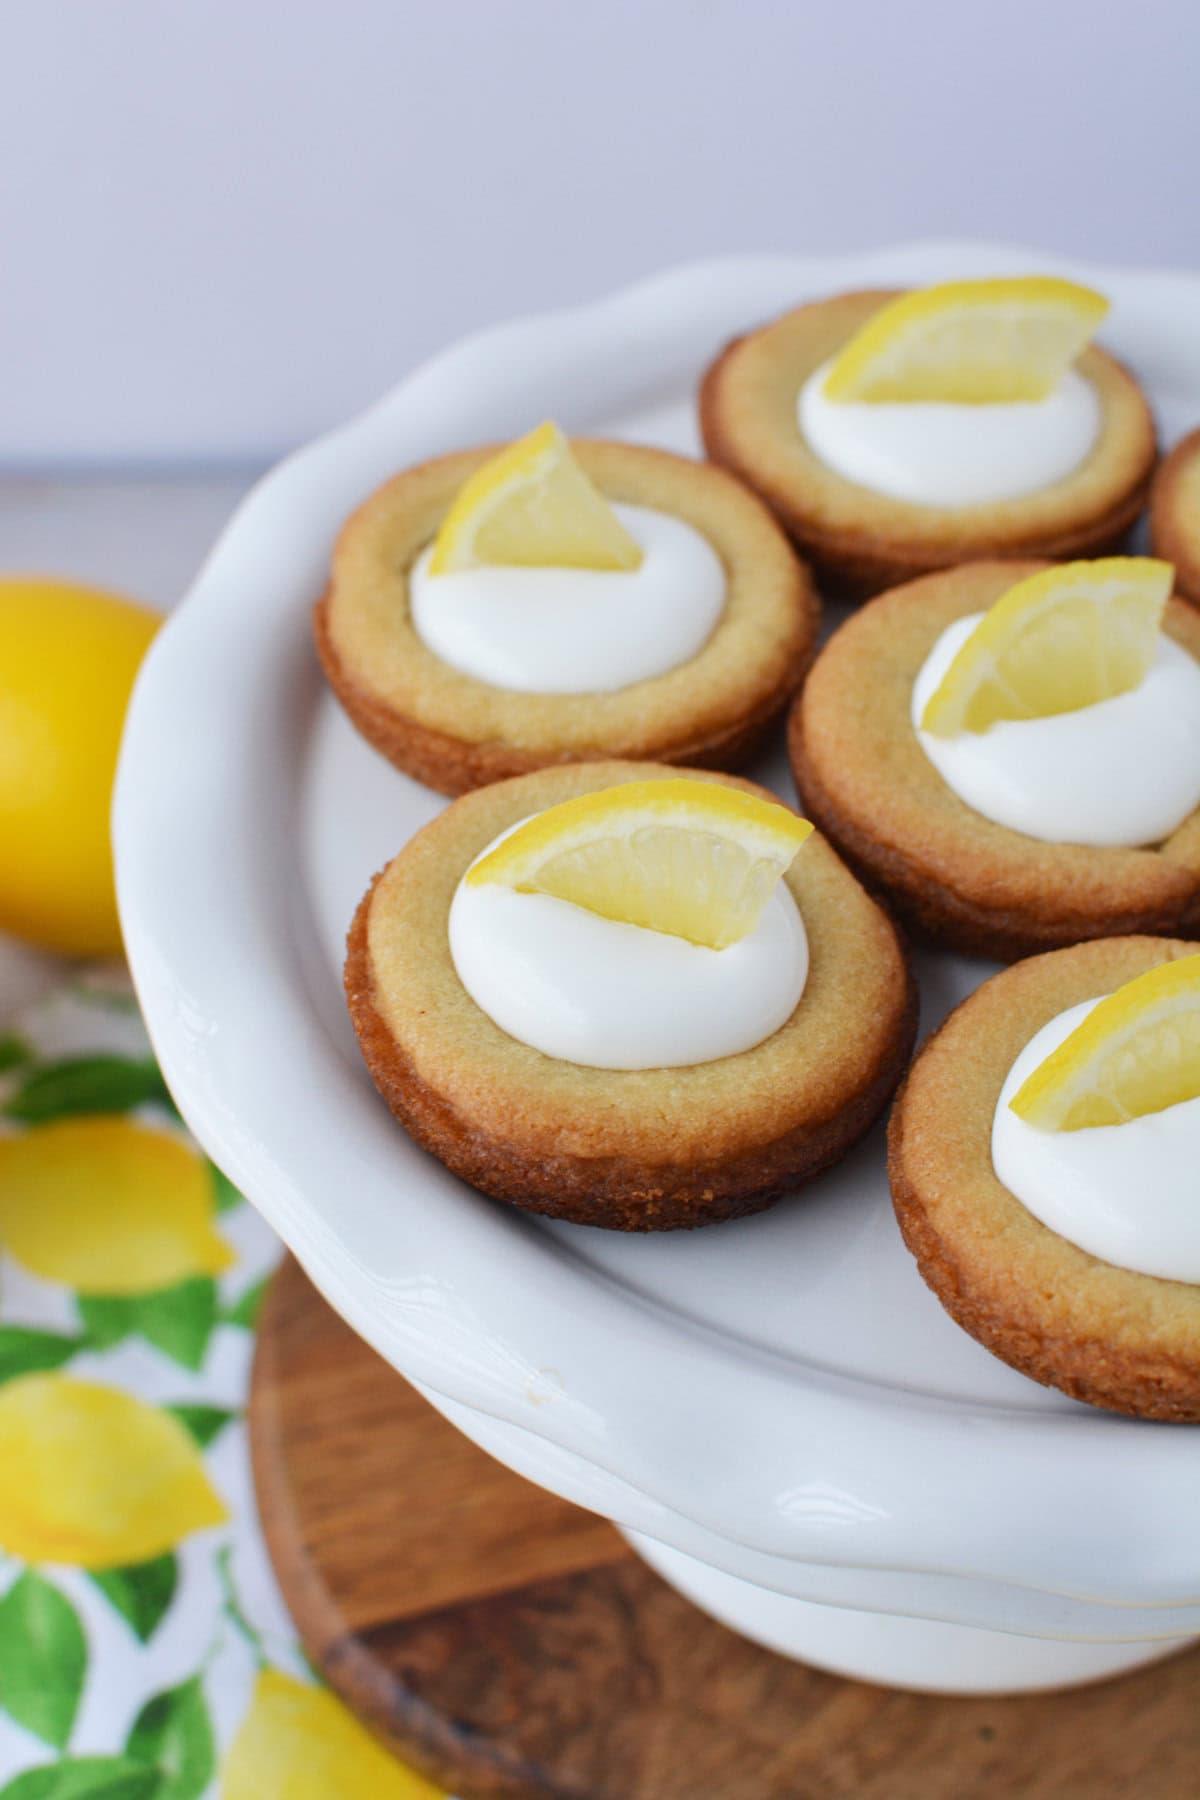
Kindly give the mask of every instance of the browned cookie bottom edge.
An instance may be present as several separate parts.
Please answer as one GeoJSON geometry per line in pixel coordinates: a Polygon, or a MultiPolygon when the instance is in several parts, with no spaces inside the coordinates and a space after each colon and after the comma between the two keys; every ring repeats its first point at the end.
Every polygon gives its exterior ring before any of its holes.
{"type": "Polygon", "coordinates": [[[496,1137],[476,1130],[419,1076],[374,1004],[367,927],[374,882],[358,907],[348,938],[345,982],[348,1005],[365,1063],[383,1099],[411,1137],[459,1177],[489,1196],[553,1218],[616,1230],[642,1232],[693,1228],[759,1212],[837,1162],[883,1113],[908,1065],[917,1029],[918,997],[912,971],[905,956],[906,992],[893,1035],[856,1095],[836,1115],[798,1128],[773,1141],[707,1164],[677,1165],[613,1157],[585,1158],[565,1154],[532,1158],[496,1137]]]}
{"type": "Polygon", "coordinates": [[[1097,938],[1141,934],[1164,936],[1186,933],[1200,925],[1200,880],[1188,905],[1110,911],[1101,916],[1065,911],[1036,918],[1009,908],[988,907],[962,895],[898,849],[867,834],[837,806],[817,774],[805,747],[802,710],[797,704],[788,723],[788,755],[802,810],[830,841],[870,892],[890,904],[905,922],[943,947],[971,956],[1011,962],[1027,956],[1097,938]]]}
{"type": "MultiPolygon", "coordinates": [[[[313,630],[317,652],[330,687],[360,735],[394,767],[451,799],[501,780],[564,764],[624,757],[633,753],[619,745],[600,745],[559,757],[524,750],[498,740],[470,741],[430,727],[382,703],[346,672],[329,633],[327,602],[323,597],[313,609],[313,630]]],[[[724,771],[740,767],[753,757],[798,690],[816,653],[815,640],[760,705],[724,729],[711,734],[660,741],[636,750],[636,759],[724,771]]]]}
{"type": "Polygon", "coordinates": [[[895,1214],[905,1243],[914,1258],[922,1278],[954,1321],[1001,1361],[1043,1386],[1054,1387],[1080,1401],[1135,1418],[1178,1423],[1200,1423],[1200,1370],[1165,1354],[1118,1354],[1098,1335],[1089,1339],[1061,1337],[1036,1329],[1030,1322],[1017,1319],[993,1303],[987,1291],[968,1281],[932,1225],[918,1193],[906,1177],[899,1142],[903,1091],[894,1108],[889,1135],[888,1172],[895,1214]]]}

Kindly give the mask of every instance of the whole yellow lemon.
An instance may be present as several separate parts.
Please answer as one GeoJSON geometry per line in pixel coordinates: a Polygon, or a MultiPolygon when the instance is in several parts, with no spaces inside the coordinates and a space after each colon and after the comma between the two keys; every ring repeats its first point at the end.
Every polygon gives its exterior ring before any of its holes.
{"type": "Polygon", "coordinates": [[[121,951],[109,829],[111,795],[122,725],[136,670],[160,620],[156,614],[116,595],[54,579],[0,576],[0,927],[52,950],[71,955],[103,955],[121,951]]]}

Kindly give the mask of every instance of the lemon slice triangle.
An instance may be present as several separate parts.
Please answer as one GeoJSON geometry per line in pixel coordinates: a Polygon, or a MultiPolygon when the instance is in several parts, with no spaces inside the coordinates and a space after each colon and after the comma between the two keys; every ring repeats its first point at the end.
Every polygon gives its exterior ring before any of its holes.
{"type": "Polygon", "coordinates": [[[923,710],[919,729],[942,738],[966,731],[980,733],[999,721],[1041,718],[1077,710],[1138,687],[1152,664],[1164,610],[1175,577],[1171,564],[1150,558],[1115,557],[1057,565],[1016,583],[993,604],[958,651],[923,710]]]}
{"type": "Polygon", "coordinates": [[[1036,401],[1051,393],[1109,311],[1103,295],[1069,281],[1044,276],[950,282],[905,294],[884,305],[845,346],[830,368],[823,387],[827,399],[846,402],[947,402],[963,404],[1036,401]]]}
{"type": "Polygon", "coordinates": [[[553,566],[613,571],[635,570],[642,562],[642,551],[574,457],[567,439],[556,425],[548,421],[489,460],[468,479],[456,497],[439,530],[429,568],[433,576],[486,565],[553,566]]]}
{"type": "Polygon", "coordinates": [[[753,930],[776,884],[814,827],[782,806],[724,785],[681,778],[631,783],[581,796],[553,807],[528,821],[472,866],[465,879],[470,887],[494,883],[564,899],[605,917],[673,935],[717,950],[730,946],[753,930]]]}
{"type": "Polygon", "coordinates": [[[1012,1111],[1028,1123],[1053,1132],[1117,1124],[1200,1097],[1200,953],[1162,964],[1132,981],[1101,1001],[1075,1030],[1029,1076],[1009,1103],[1012,1111]]]}

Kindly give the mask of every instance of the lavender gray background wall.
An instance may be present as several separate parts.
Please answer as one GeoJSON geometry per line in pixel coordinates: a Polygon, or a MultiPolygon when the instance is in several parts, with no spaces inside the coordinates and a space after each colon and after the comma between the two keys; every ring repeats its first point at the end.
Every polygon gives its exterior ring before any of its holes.
{"type": "Polygon", "coordinates": [[[1114,261],[1200,265],[1200,6],[1188,0],[397,0],[0,0],[0,465],[257,457],[283,448],[364,403],[416,360],[463,332],[518,311],[582,299],[674,261],[723,251],[851,249],[915,236],[984,235],[1114,261]]]}

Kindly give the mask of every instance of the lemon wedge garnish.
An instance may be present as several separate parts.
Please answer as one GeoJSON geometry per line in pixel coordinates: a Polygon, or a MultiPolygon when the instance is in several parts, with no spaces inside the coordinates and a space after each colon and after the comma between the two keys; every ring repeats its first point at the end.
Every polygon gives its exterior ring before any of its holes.
{"type": "Polygon", "coordinates": [[[753,930],[776,884],[814,827],[782,806],[717,783],[679,778],[630,783],[577,797],[549,809],[525,823],[470,868],[465,879],[471,887],[493,883],[563,899],[603,916],[722,950],[753,930]]]}
{"type": "Polygon", "coordinates": [[[1035,401],[1050,394],[1108,312],[1109,302],[1096,291],[1059,278],[1026,277],[949,282],[900,296],[877,311],[837,356],[825,380],[825,397],[842,402],[946,402],[962,404],[1035,401]]]}
{"type": "Polygon", "coordinates": [[[188,1146],[170,1134],[119,1116],[87,1116],[58,1121],[0,1141],[0,1241],[19,1263],[42,1278],[59,1282],[89,1295],[132,1295],[169,1287],[192,1276],[217,1274],[235,1262],[234,1252],[213,1227],[214,1193],[208,1165],[188,1146]]]}
{"type": "Polygon", "coordinates": [[[175,1417],[116,1388],[57,1374],[36,1374],[15,1378],[0,1388],[0,1548],[27,1561],[63,1563],[96,1570],[140,1563],[165,1552],[194,1531],[223,1523],[229,1515],[210,1482],[194,1440],[175,1417]]]}
{"type": "Polygon", "coordinates": [[[548,421],[489,460],[468,479],[457,495],[438,532],[428,571],[434,576],[486,565],[553,566],[625,572],[639,567],[643,554],[608,502],[580,467],[559,427],[548,421]]]}
{"type": "Polygon", "coordinates": [[[1200,1097],[1200,953],[1163,964],[1129,982],[1095,1006],[1081,1024],[1029,1076],[1009,1103],[1012,1111],[1030,1124],[1054,1132],[1117,1124],[1200,1097]]]}
{"type": "Polygon", "coordinates": [[[268,1667],[258,1675],[250,1708],[230,1747],[222,1769],[221,1800],[366,1800],[441,1800],[443,1791],[389,1755],[331,1692],[268,1667]]]}
{"type": "Polygon", "coordinates": [[[924,708],[919,729],[943,738],[965,731],[980,733],[999,721],[1041,718],[1077,710],[1136,688],[1151,667],[1165,606],[1175,578],[1172,565],[1152,558],[1116,557],[1058,565],[1018,582],[995,602],[959,649],[924,708]]]}

